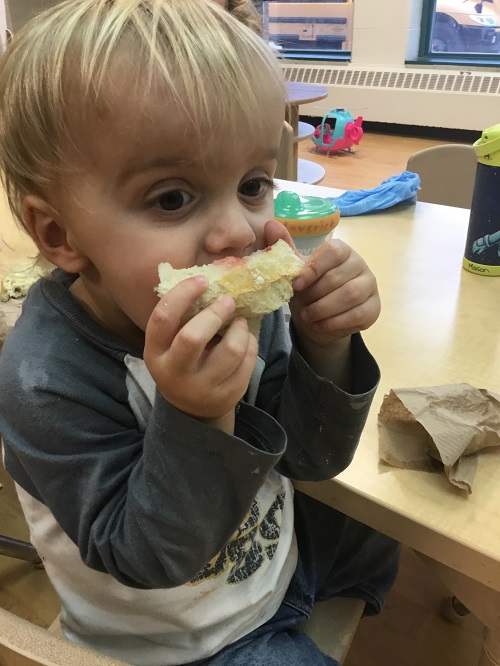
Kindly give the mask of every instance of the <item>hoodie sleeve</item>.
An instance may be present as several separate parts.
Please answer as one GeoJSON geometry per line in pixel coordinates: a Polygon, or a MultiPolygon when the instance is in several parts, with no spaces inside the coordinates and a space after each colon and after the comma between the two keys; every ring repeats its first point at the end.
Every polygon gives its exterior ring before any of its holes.
{"type": "Polygon", "coordinates": [[[352,377],[352,394],[344,391],[330,381],[315,374],[293,345],[293,329],[291,341],[282,313],[276,312],[272,324],[268,320],[264,334],[266,341],[266,363],[257,394],[256,405],[268,411],[280,423],[287,435],[287,448],[277,467],[278,471],[291,478],[314,481],[328,479],[337,475],[349,465],[356,450],[380,377],[378,365],[367,349],[360,334],[353,335],[351,349],[352,377]]]}
{"type": "Polygon", "coordinates": [[[125,585],[141,588],[175,587],[191,580],[225,545],[246,516],[258,491],[286,449],[286,436],[281,426],[269,414],[252,405],[239,405],[234,436],[223,433],[184,414],[157,395],[145,429],[140,427],[129,404],[126,366],[117,356],[106,353],[72,328],[56,325],[50,317],[33,322],[30,312],[9,336],[0,358],[0,422],[7,471],[24,490],[48,507],[61,527],[76,545],[86,566],[110,574],[125,585]]]}

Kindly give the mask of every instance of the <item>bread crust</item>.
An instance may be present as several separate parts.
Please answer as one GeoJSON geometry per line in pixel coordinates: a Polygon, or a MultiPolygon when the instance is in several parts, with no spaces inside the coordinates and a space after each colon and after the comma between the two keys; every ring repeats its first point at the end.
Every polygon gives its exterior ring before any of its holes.
{"type": "Polygon", "coordinates": [[[159,295],[163,295],[181,281],[195,275],[204,275],[209,281],[209,288],[196,302],[189,314],[193,316],[224,293],[234,298],[236,305],[235,316],[242,316],[249,319],[267,314],[288,303],[293,294],[292,281],[302,271],[303,261],[285,241],[279,240],[276,244],[266,249],[257,251],[247,257],[229,257],[210,264],[183,269],[174,269],[169,263],[162,263],[159,267],[160,282],[156,290],[159,295]]]}

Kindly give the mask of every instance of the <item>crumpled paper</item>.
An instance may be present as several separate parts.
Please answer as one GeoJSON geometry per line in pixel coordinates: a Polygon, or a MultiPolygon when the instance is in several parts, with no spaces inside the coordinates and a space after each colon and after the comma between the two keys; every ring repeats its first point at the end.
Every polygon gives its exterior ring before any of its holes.
{"type": "Polygon", "coordinates": [[[484,448],[500,446],[500,395],[464,383],[427,387],[393,389],[385,396],[378,416],[379,432],[379,456],[382,461],[390,465],[402,468],[425,471],[444,471],[448,479],[455,486],[471,494],[479,453],[484,448]]]}

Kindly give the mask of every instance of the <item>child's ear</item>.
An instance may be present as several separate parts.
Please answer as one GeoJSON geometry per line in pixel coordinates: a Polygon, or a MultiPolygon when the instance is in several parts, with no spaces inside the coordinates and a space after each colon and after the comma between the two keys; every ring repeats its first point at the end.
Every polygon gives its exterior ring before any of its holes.
{"type": "Polygon", "coordinates": [[[80,273],[88,266],[89,260],[78,248],[73,246],[68,237],[67,230],[59,223],[58,218],[53,208],[43,199],[35,195],[28,195],[23,199],[22,207],[23,219],[30,235],[37,246],[42,256],[51,263],[69,273],[80,273]]]}

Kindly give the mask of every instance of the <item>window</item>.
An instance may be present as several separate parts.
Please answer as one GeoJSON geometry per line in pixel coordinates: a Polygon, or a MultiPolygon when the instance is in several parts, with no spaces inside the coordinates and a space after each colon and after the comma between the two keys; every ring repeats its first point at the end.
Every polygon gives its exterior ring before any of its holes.
{"type": "Polygon", "coordinates": [[[424,0],[420,49],[419,57],[426,57],[434,60],[478,62],[482,63],[487,59],[497,64],[500,59],[500,0],[424,0]]]}
{"type": "Polygon", "coordinates": [[[353,23],[353,0],[298,0],[292,1],[270,0],[262,4],[264,32],[271,45],[280,51],[281,55],[297,58],[305,58],[346,59],[350,58],[353,23]]]}

